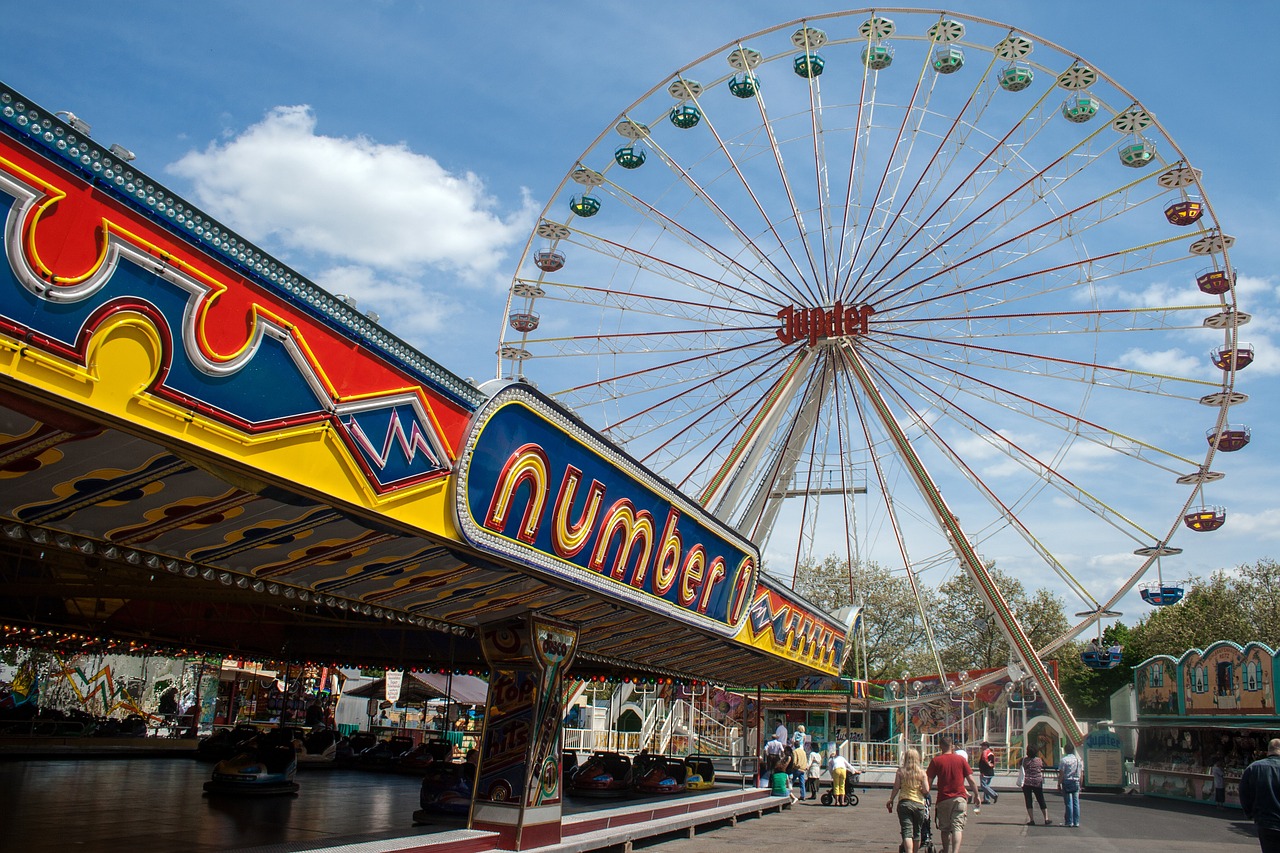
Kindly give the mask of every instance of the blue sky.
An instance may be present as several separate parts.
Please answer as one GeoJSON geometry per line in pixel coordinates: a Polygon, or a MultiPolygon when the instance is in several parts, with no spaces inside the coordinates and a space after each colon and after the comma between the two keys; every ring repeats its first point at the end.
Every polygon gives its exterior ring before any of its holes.
{"type": "MultiPolygon", "coordinates": [[[[0,78],[46,108],[71,110],[90,124],[99,143],[119,143],[137,153],[137,165],[327,288],[354,295],[392,330],[455,373],[484,380],[493,376],[507,293],[531,227],[577,159],[627,106],[676,69],[737,38],[799,16],[839,10],[761,2],[496,2],[465,4],[417,2],[133,2],[109,5],[71,2],[10,4],[0,78]]],[[[1280,507],[1275,448],[1268,426],[1278,411],[1267,390],[1280,366],[1269,351],[1280,279],[1280,187],[1273,61],[1280,6],[1267,2],[1149,4],[1141,10],[1091,0],[1070,4],[992,1],[955,4],[953,11],[997,20],[1060,45],[1111,77],[1138,98],[1205,175],[1205,186],[1218,217],[1237,240],[1231,259],[1241,276],[1241,307],[1255,316],[1240,338],[1255,343],[1259,359],[1239,380],[1251,400],[1233,417],[1254,427],[1254,442],[1242,453],[1217,458],[1228,477],[1213,495],[1232,512],[1227,527],[1208,537],[1183,530],[1175,543],[1187,549],[1178,571],[1198,573],[1280,554],[1280,507]]],[[[1097,561],[1088,574],[1101,593],[1118,576],[1097,561]]]]}

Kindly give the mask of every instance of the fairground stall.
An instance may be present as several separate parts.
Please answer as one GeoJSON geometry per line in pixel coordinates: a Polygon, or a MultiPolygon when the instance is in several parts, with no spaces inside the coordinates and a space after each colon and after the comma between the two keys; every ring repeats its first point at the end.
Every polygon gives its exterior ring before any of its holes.
{"type": "Polygon", "coordinates": [[[1280,717],[1277,713],[1275,684],[1280,667],[1276,651],[1259,641],[1244,646],[1222,640],[1202,650],[1192,648],[1177,658],[1162,655],[1148,659],[1134,669],[1138,738],[1136,760],[1139,790],[1146,795],[1201,802],[1214,801],[1212,766],[1220,762],[1225,776],[1227,805],[1239,806],[1238,785],[1240,774],[1249,763],[1265,755],[1269,739],[1280,737],[1280,717]]]}

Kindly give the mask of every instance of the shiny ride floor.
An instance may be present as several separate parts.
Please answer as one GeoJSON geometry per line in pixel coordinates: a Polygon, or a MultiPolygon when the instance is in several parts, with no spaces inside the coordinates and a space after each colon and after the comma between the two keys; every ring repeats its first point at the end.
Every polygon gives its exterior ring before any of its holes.
{"type": "MultiPolygon", "coordinates": [[[[315,849],[333,845],[416,836],[465,827],[465,819],[441,815],[425,826],[413,826],[413,813],[419,806],[420,776],[341,769],[304,770],[296,775],[301,791],[295,796],[205,796],[202,785],[211,778],[212,765],[185,758],[115,760],[41,760],[0,762],[0,824],[6,839],[19,839],[24,853],[63,853],[77,849],[106,853],[143,850],[154,853],[266,849],[282,851],[315,849]]],[[[570,799],[564,807],[567,815],[638,802],[667,801],[661,797],[633,797],[621,799],[570,799]]]]}
{"type": "Polygon", "coordinates": [[[22,851],[135,851],[196,853],[270,846],[283,850],[414,835],[463,826],[464,821],[443,819],[438,826],[413,827],[411,814],[418,808],[421,777],[338,769],[299,772],[297,779],[301,787],[297,796],[205,796],[201,786],[211,777],[212,765],[181,759],[9,761],[0,764],[0,826],[8,840],[20,839],[22,851]]]}

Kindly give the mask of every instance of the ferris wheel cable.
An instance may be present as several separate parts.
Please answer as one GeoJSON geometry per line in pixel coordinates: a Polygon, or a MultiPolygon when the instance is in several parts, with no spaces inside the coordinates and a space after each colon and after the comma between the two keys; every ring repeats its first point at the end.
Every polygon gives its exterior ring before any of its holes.
{"type": "MultiPolygon", "coordinates": [[[[808,515],[810,501],[818,503],[818,496],[813,493],[814,466],[811,464],[807,473],[806,486],[802,499],[802,519],[808,515]]],[[[801,527],[801,534],[796,544],[795,560],[793,566],[798,567],[803,556],[802,552],[805,542],[806,527],[802,522],[801,527]]],[[[825,358],[819,369],[824,375],[823,388],[834,378],[830,368],[829,360],[825,358]]],[[[810,449],[809,454],[811,460],[815,457],[819,430],[812,429],[809,438],[810,449]]],[[[815,413],[814,419],[815,424],[820,417],[823,402],[826,398],[827,394],[821,394],[818,399],[819,411],[815,413]]],[[[795,472],[791,472],[785,479],[790,480],[795,472]]],[[[795,568],[793,568],[793,579],[792,586],[794,589],[795,568]]],[[[770,530],[774,525],[769,525],[770,530]]]]}
{"type": "MultiPolygon", "coordinates": [[[[1004,148],[1009,139],[1020,129],[1021,123],[1028,120],[1048,95],[1048,90],[1024,113],[1021,119],[1012,123],[1009,129],[954,188],[951,192],[917,227],[906,239],[899,242],[896,250],[889,260],[870,278],[865,278],[865,269],[862,280],[869,283],[875,281],[901,252],[946,206],[991,159],[1004,148]]],[[[866,295],[864,290],[860,290],[855,295],[854,301],[864,302],[871,298],[866,295]]]]}
{"type": "Polygon", "coordinates": [[[853,402],[869,453],[869,457],[880,488],[878,493],[882,496],[886,518],[890,524],[921,621],[927,644],[940,674],[944,671],[923,600],[915,571],[908,553],[906,539],[897,514],[896,502],[886,479],[882,462],[871,433],[870,420],[864,411],[861,396],[865,392],[842,370],[844,379],[848,386],[847,396],[853,402]]]}
{"type": "MultiPolygon", "coordinates": [[[[867,227],[872,227],[872,221],[880,204],[880,199],[897,156],[900,144],[906,132],[907,125],[913,115],[916,101],[923,85],[925,69],[929,68],[929,55],[926,50],[922,68],[907,105],[903,110],[902,121],[894,138],[887,156],[884,161],[885,165],[871,202],[866,211],[867,227]]],[[[858,241],[854,247],[854,253],[849,265],[851,270],[856,264],[864,242],[858,241]]],[[[875,227],[884,232],[886,219],[882,217],[880,225],[875,227]]],[[[924,115],[922,111],[918,117],[918,121],[923,121],[924,115]]],[[[868,47],[872,40],[868,32],[868,47]]],[[[903,173],[899,171],[899,182],[903,173]]],[[[863,68],[867,68],[865,60],[863,68]]],[[[872,260],[868,257],[867,264],[872,260]]],[[[879,72],[875,74],[878,80],[879,72]]],[[[889,215],[886,210],[884,216],[889,215]]]]}
{"type": "MultiPolygon", "coordinates": [[[[1046,371],[1043,366],[1021,371],[1011,366],[1002,366],[996,361],[976,364],[994,370],[1007,370],[1017,373],[1031,374],[1048,379],[1078,382],[1089,382],[1097,386],[1143,393],[1165,394],[1164,384],[1173,382],[1205,387],[1221,387],[1221,382],[1167,374],[1160,374],[1096,362],[1090,362],[1002,348],[984,346],[962,339],[923,337],[897,332],[884,332],[877,335],[877,344],[914,358],[924,358],[915,351],[893,346],[882,339],[886,337],[926,344],[937,344],[945,348],[961,348],[969,355],[960,361],[966,364],[975,364],[972,354],[1005,355],[1020,359],[1081,369],[1076,371],[1054,373],[1046,371]],[[1093,375],[1099,371],[1135,381],[1131,382],[1101,382],[1093,375]],[[1137,380],[1153,380],[1148,387],[1140,387],[1137,380]]],[[[1199,393],[1193,397],[1184,395],[1184,399],[1199,399],[1199,393]]]]}
{"type": "MultiPolygon", "coordinates": [[[[1034,234],[1042,236],[1049,227],[1069,220],[1082,211],[1100,206],[1114,197],[1124,194],[1146,181],[1145,177],[1121,186],[1103,196],[1090,200],[1047,220],[1038,223],[994,245],[950,263],[944,268],[922,279],[915,281],[906,289],[893,292],[897,297],[940,276],[972,263],[1034,234]]],[[[1068,238],[1078,238],[1080,234],[1134,209],[1138,204],[1117,210],[1109,216],[1091,221],[1086,227],[1077,229],[1067,228],[1062,239],[1039,247],[1025,256],[1018,257],[1013,264],[1064,241],[1068,238]]],[[[941,239],[944,244],[952,242],[970,227],[979,222],[1029,183],[1041,175],[1036,175],[1011,192],[998,202],[979,214],[953,233],[941,239]]],[[[924,255],[913,264],[900,271],[867,296],[868,299],[887,288],[921,262],[928,255],[924,255]]],[[[1193,235],[1180,234],[1174,240],[1193,237],[1204,232],[1198,231],[1193,235]]],[[[1073,174],[1081,173],[1087,165],[1082,167],[1073,174]]]]}
{"type": "MultiPolygon", "coordinates": [[[[996,511],[1041,557],[1083,600],[1096,604],[1096,599],[1025,526],[980,475],[970,467],[932,425],[905,398],[896,384],[891,382],[878,368],[868,364],[868,369],[880,380],[900,406],[908,412],[930,442],[940,449],[956,468],[976,489],[996,511]]],[[[1027,459],[1034,460],[1046,476],[1053,476],[1047,482],[1110,524],[1121,533],[1140,543],[1150,540],[1134,538],[1128,531],[1112,522],[1110,516],[1098,514],[1094,505],[1110,508],[1075,486],[1076,495],[1060,487],[1059,483],[1070,483],[1050,467],[1019,448],[1021,455],[1007,454],[1015,461],[1025,465],[1027,459]],[[1097,503],[1093,505],[1080,500],[1080,495],[1087,495],[1097,503]]],[[[957,408],[951,403],[946,413],[952,417],[957,408]]],[[[980,420],[975,422],[989,430],[980,420]]],[[[1136,529],[1142,529],[1126,518],[1136,529]]],[[[891,363],[885,362],[887,366],[894,367],[891,363]]]]}
{"type": "MultiPolygon", "coordinates": [[[[768,509],[769,495],[785,485],[792,475],[798,456],[797,450],[808,436],[801,429],[811,433],[812,422],[805,424],[806,417],[799,415],[791,419],[783,436],[774,462],[764,473],[757,485],[755,492],[742,507],[726,507],[725,516],[735,511],[739,513],[736,528],[754,541],[760,541],[762,521],[768,509]]],[[[821,376],[821,370],[810,370],[804,378],[798,411],[802,413],[816,402],[820,405],[822,395],[814,393],[816,384],[821,376]]],[[[772,525],[767,525],[763,532],[765,543],[772,532],[772,525]]],[[[745,471],[737,476],[754,476],[755,471],[745,471]]]]}
{"type": "Polygon", "coordinates": [[[567,388],[555,394],[571,394],[594,389],[675,367],[725,356],[735,352],[760,346],[763,342],[755,341],[749,342],[723,349],[717,348],[673,362],[667,362],[623,373],[597,379],[591,382],[567,388]]]}
{"type": "MultiPolygon", "coordinates": [[[[755,404],[747,406],[732,427],[724,432],[719,442],[697,463],[690,468],[690,473],[685,482],[696,472],[702,470],[712,454],[720,449],[727,440],[734,436],[738,437],[718,468],[703,487],[698,499],[703,506],[709,508],[721,485],[738,466],[752,464],[750,457],[756,453],[755,447],[767,427],[769,417],[776,409],[798,371],[805,365],[806,355],[801,350],[789,358],[784,357],[772,366],[780,366],[783,360],[789,361],[786,366],[755,404]],[[743,425],[748,415],[752,415],[750,422],[743,425]]],[[[761,373],[750,383],[741,387],[723,400],[726,404],[738,393],[763,378],[765,374],[761,373]]],[[[711,412],[707,412],[694,423],[699,422],[711,412]]],[[[721,493],[720,498],[725,499],[725,495],[721,493]]]]}
{"type": "MultiPolygon", "coordinates": [[[[987,443],[1030,472],[1042,483],[1055,489],[1141,547],[1153,537],[1136,522],[1095,495],[1072,482],[1053,467],[949,399],[945,411],[946,417],[982,437],[987,443]],[[1139,531],[1143,536],[1134,535],[1133,530],[1139,531]]],[[[959,455],[932,425],[921,421],[920,428],[951,460],[953,465],[983,494],[1001,516],[1046,560],[1056,573],[1079,591],[1088,602],[1096,604],[1096,600],[1017,518],[1016,514],[959,455]]],[[[888,386],[898,403],[918,418],[923,418],[906,398],[900,386],[895,383],[888,386]]],[[[872,368],[885,382],[889,381],[878,368],[872,368]]],[[[921,396],[927,400],[941,399],[931,394],[921,396]]],[[[886,361],[887,367],[900,371],[897,365],[886,361]]],[[[1030,492],[1020,500],[1030,499],[1030,492]]]]}
{"type": "Polygon", "coordinates": [[[685,287],[714,295],[722,288],[749,298],[780,306],[791,303],[793,295],[784,292],[768,279],[743,266],[711,243],[698,237],[677,221],[668,217],[660,210],[644,203],[628,192],[625,197],[636,204],[641,215],[651,215],[661,221],[665,231],[672,234],[727,273],[735,273],[743,282],[753,279],[763,287],[774,290],[782,301],[775,302],[757,290],[748,290],[711,277],[658,256],[646,253],[592,233],[579,230],[573,232],[584,238],[578,245],[636,268],[645,270],[685,287]],[[698,285],[699,281],[712,285],[710,290],[704,292],[698,285]],[[688,277],[687,281],[669,271],[674,271],[688,277]]]}
{"type": "MultiPolygon", "coordinates": [[[[995,63],[995,58],[993,54],[987,70],[983,73],[975,87],[956,114],[945,134],[938,141],[937,146],[899,209],[899,218],[936,162],[954,133],[960,126],[962,118],[974,102],[988,73],[995,63]]],[[[855,265],[856,257],[850,257],[847,267],[848,271],[838,289],[840,297],[845,298],[849,297],[849,290],[855,281],[852,276],[855,265]]],[[[891,229],[887,227],[880,231],[880,238],[869,256],[862,272],[865,277],[867,268],[879,252],[891,229]]],[[[846,196],[846,223],[850,198],[846,196]]],[[[855,136],[855,156],[856,154],[856,143],[860,135],[855,136]]],[[[859,117],[863,104],[859,103],[859,117]]],[[[843,258],[843,235],[841,255],[843,258]]],[[[852,188],[852,173],[849,180],[852,188]]]]}
{"type": "MultiPolygon", "coordinates": [[[[667,156],[660,146],[650,140],[650,145],[664,162],[681,176],[696,197],[721,221],[737,239],[739,243],[761,262],[773,270],[778,280],[791,289],[782,288],[740,263],[711,243],[699,237],[674,218],[617,184],[610,182],[611,194],[644,216],[653,216],[679,239],[713,261],[727,272],[736,271],[741,280],[754,279],[763,286],[774,291],[782,301],[776,304],[782,305],[804,297],[798,286],[784,274],[740,227],[679,164],[667,156]]],[[[597,235],[591,235],[593,239],[631,254],[644,254],[597,235]]],[[[653,256],[644,255],[655,261],[677,269],[685,269],[653,256]]],[[[716,279],[700,276],[710,282],[719,283],[716,279]]]]}
{"type": "Polygon", "coordinates": [[[538,298],[548,301],[633,312],[639,315],[669,319],[692,320],[702,320],[714,329],[718,322],[708,315],[708,309],[714,308],[719,313],[741,315],[765,320],[770,323],[774,323],[778,312],[754,310],[730,301],[707,302],[681,299],[649,293],[641,293],[562,282],[551,283],[543,282],[539,284],[548,291],[538,298]],[[692,316],[664,312],[659,306],[699,309],[692,316]],[[651,310],[642,306],[654,305],[651,310]]]}
{"type": "MultiPolygon", "coordinates": [[[[841,410],[842,396],[837,392],[834,396],[835,420],[837,435],[837,447],[839,448],[838,469],[840,480],[841,492],[846,498],[842,503],[842,508],[844,520],[846,560],[850,568],[849,581],[850,603],[855,602],[852,575],[855,557],[861,558],[855,534],[857,521],[856,509],[847,479],[848,469],[844,456],[846,446],[844,432],[847,425],[845,421],[845,412],[841,410]]],[[[848,438],[851,444],[852,436],[848,438]]]]}
{"type": "MultiPolygon", "coordinates": [[[[677,160],[669,155],[650,135],[646,139],[661,161],[667,165],[703,205],[728,228],[744,248],[751,252],[759,261],[772,269],[782,283],[788,286],[799,298],[803,298],[800,286],[782,271],[757,245],[742,228],[677,160]]],[[[734,159],[715,130],[713,121],[708,117],[706,123],[709,129],[742,182],[745,189],[796,272],[797,280],[809,289],[808,281],[787,248],[787,244],[778,233],[774,223],[758,200],[734,159]]],[[[611,183],[618,192],[636,198],[622,188],[611,183]]],[[[676,224],[673,219],[660,214],[665,221],[676,224]]],[[[646,205],[656,214],[658,209],[646,205]]]]}
{"type": "MultiPolygon", "coordinates": [[[[1020,394],[1016,394],[995,383],[990,383],[962,374],[957,374],[969,382],[977,383],[994,392],[991,396],[982,395],[965,385],[952,386],[955,391],[1058,430],[1077,435],[1090,444],[1118,453],[1175,476],[1180,476],[1185,469],[1176,469],[1159,461],[1143,451],[1177,460],[1187,465],[1196,465],[1193,461],[1149,443],[1072,415],[1020,394]],[[1032,408],[1043,408],[1058,415],[1060,419],[1073,425],[1071,429],[1043,416],[997,399],[1000,394],[1029,403],[1032,408]],[[1080,427],[1087,427],[1094,432],[1085,431],[1080,427]]],[[[899,367],[904,373],[915,374],[904,365],[899,367]]]]}
{"type": "MultiPolygon", "coordinates": [[[[788,258],[805,284],[813,304],[820,304],[820,298],[809,282],[818,283],[820,277],[803,222],[803,218],[790,183],[782,155],[762,93],[757,89],[755,100],[761,116],[762,128],[765,133],[789,207],[791,217],[796,224],[799,238],[812,272],[812,279],[803,274],[787,246],[788,242],[782,239],[773,220],[760,204],[744,176],[742,181],[766,222],[788,258]]],[[[731,156],[717,133],[716,138],[725,154],[733,164],[734,170],[741,176],[738,165],[731,156]]],[[[810,77],[810,88],[816,84],[815,79],[810,77]]]]}
{"type": "MultiPolygon", "coordinates": [[[[1046,462],[972,414],[953,399],[946,399],[945,416],[978,435],[989,445],[1000,451],[1026,469],[1040,481],[1049,485],[1132,539],[1140,546],[1150,541],[1151,535],[1126,516],[1060,473],[1053,464],[1046,462]],[[1113,522],[1113,518],[1122,520],[1128,525],[1144,533],[1146,537],[1136,537],[1122,526],[1113,522]],[[983,432],[974,428],[981,427],[983,432]]],[[[1097,441],[1087,434],[1062,428],[1062,432],[1078,436],[1090,443],[1124,455],[1157,469],[1178,476],[1181,472],[1138,454],[1129,453],[1113,445],[1097,441]]],[[[932,404],[943,397],[900,366],[889,364],[928,390],[920,395],[922,399],[932,404]]],[[[1001,500],[1001,513],[1013,514],[1014,509],[1001,500]]],[[[1016,408],[1005,407],[1010,411],[1030,417],[1016,408]]],[[[1021,500],[1030,500],[1032,494],[1028,492],[1021,500]]],[[[1058,449],[1061,455],[1067,448],[1063,446],[1058,449]]],[[[960,388],[958,392],[968,394],[967,390],[960,388]]],[[[895,391],[901,392],[895,385],[895,391]]],[[[986,398],[977,397],[986,402],[986,398]]]]}

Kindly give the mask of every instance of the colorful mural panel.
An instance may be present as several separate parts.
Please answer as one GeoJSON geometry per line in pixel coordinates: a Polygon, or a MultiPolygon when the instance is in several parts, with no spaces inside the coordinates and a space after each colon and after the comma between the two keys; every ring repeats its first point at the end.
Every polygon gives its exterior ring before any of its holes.
{"type": "Polygon", "coordinates": [[[1280,667],[1276,651],[1262,643],[1250,643],[1244,646],[1223,640],[1203,650],[1191,649],[1178,658],[1157,655],[1134,668],[1135,688],[1139,715],[1148,717],[1181,716],[1192,718],[1276,716],[1276,680],[1280,667]]]}

